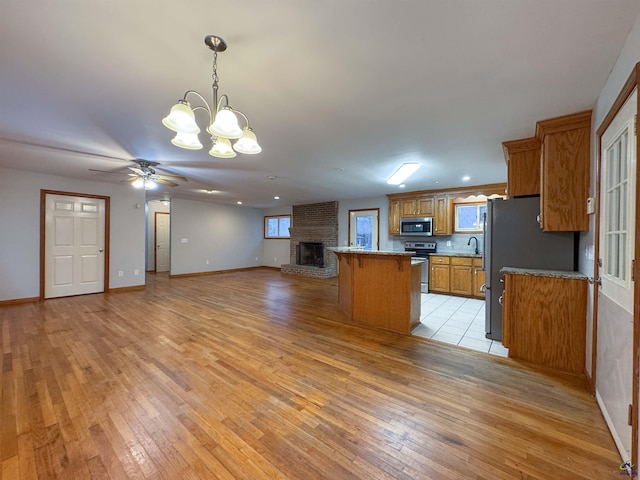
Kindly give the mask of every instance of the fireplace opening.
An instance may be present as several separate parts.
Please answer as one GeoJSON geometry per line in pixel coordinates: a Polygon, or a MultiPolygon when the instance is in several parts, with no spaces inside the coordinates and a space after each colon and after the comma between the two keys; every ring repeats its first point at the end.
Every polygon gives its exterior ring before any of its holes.
{"type": "Polygon", "coordinates": [[[296,264],[301,265],[313,266],[323,268],[325,267],[324,262],[324,248],[322,242],[300,242],[296,247],[296,264]]]}

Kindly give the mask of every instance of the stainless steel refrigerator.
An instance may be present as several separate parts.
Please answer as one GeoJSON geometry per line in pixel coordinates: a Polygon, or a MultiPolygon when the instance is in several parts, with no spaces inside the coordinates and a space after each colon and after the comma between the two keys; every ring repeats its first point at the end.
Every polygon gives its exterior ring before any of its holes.
{"type": "Polygon", "coordinates": [[[484,264],[486,275],[486,300],[485,319],[486,337],[495,340],[502,340],[502,306],[500,302],[503,290],[501,267],[514,267],[559,270],[575,270],[577,266],[577,234],[573,232],[542,232],[537,220],[540,210],[540,196],[507,199],[488,199],[484,230],[484,264]]]}

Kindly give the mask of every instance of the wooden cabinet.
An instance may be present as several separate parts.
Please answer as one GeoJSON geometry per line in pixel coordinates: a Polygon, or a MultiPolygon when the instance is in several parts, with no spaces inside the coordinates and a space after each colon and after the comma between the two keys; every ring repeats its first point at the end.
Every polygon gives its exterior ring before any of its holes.
{"type": "Polygon", "coordinates": [[[509,357],[521,359],[532,363],[551,367],[578,374],[583,373],[585,365],[587,289],[587,278],[578,274],[567,277],[506,273],[503,297],[503,323],[502,344],[509,349],[509,357]]]}
{"type": "Polygon", "coordinates": [[[540,194],[540,175],[541,153],[541,143],[538,138],[532,137],[519,140],[510,141],[502,143],[505,160],[507,164],[507,196],[514,197],[540,194]]]}
{"type": "Polygon", "coordinates": [[[407,198],[400,201],[400,207],[401,217],[408,218],[412,218],[433,217],[434,213],[434,198],[430,197],[420,196],[421,197],[407,198]]]}
{"type": "Polygon", "coordinates": [[[429,261],[430,268],[429,279],[429,291],[437,293],[450,293],[450,257],[446,256],[430,256],[429,261]]]}
{"type": "Polygon", "coordinates": [[[388,227],[390,235],[400,235],[400,200],[389,200],[389,208],[388,227]]]}
{"type": "Polygon", "coordinates": [[[472,257],[451,257],[450,262],[450,293],[468,296],[472,295],[473,288],[472,283],[472,257]]]}
{"type": "Polygon", "coordinates": [[[435,204],[435,212],[433,224],[433,231],[434,235],[451,235],[452,231],[452,221],[450,213],[451,208],[450,206],[451,202],[448,196],[437,196],[434,198],[435,204]]]}
{"type": "Polygon", "coordinates": [[[473,258],[472,283],[472,296],[480,298],[485,298],[484,286],[486,279],[486,272],[482,268],[482,258],[473,258]]]}
{"type": "Polygon", "coordinates": [[[485,282],[485,273],[482,269],[482,258],[459,256],[433,255],[429,257],[429,292],[442,293],[472,297],[484,298],[484,292],[480,292],[480,288],[485,282]]]}
{"type": "Polygon", "coordinates": [[[589,227],[589,220],[586,208],[589,193],[590,171],[590,140],[591,110],[570,115],[554,118],[538,122],[536,128],[536,136],[542,144],[540,193],[541,197],[541,210],[540,223],[544,231],[586,231],[589,227]]]}

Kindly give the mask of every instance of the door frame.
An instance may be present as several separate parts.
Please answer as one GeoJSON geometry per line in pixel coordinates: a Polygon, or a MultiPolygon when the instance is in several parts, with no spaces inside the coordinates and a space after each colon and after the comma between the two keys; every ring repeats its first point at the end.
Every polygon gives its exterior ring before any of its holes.
{"type": "Polygon", "coordinates": [[[377,230],[377,245],[380,250],[380,208],[362,208],[360,209],[352,209],[348,210],[348,222],[347,237],[347,241],[350,247],[351,223],[351,213],[370,211],[377,211],[377,223],[378,221],[377,230]]]}
{"type": "MultiPolygon", "coordinates": [[[[638,255],[640,248],[640,195],[639,181],[640,177],[640,168],[636,168],[635,179],[636,184],[635,205],[635,216],[634,261],[636,266],[632,272],[634,280],[633,309],[633,366],[632,391],[631,460],[633,465],[637,465],[638,459],[638,406],[640,381],[639,377],[640,369],[640,323],[639,319],[640,309],[640,279],[636,279],[636,268],[640,267],[638,255]]],[[[598,262],[600,251],[600,197],[602,136],[611,124],[616,116],[635,89],[639,89],[637,97],[636,114],[640,114],[640,61],[634,66],[630,75],[597,130],[596,179],[596,203],[597,207],[595,222],[594,257],[594,279],[600,279],[600,269],[598,262]]],[[[594,286],[592,339],[591,377],[590,381],[591,393],[595,394],[596,389],[597,355],[598,300],[599,284],[596,280],[594,286]]],[[[636,157],[640,151],[640,135],[635,134],[636,148],[636,157]]]]}
{"type": "MultiPolygon", "coordinates": [[[[170,212],[163,212],[155,211],[154,214],[154,268],[153,272],[156,273],[157,271],[157,223],[158,215],[170,215],[170,212]]],[[[169,250],[171,255],[171,241],[170,239],[171,237],[169,233],[169,243],[170,245],[169,250]]]]}
{"type": "Polygon", "coordinates": [[[39,301],[45,300],[45,266],[46,218],[46,198],[48,194],[75,197],[93,198],[104,200],[105,204],[105,208],[104,249],[104,293],[109,292],[109,268],[110,244],[109,240],[110,236],[110,197],[108,196],[60,191],[41,189],[40,192],[40,290],[39,301]]]}

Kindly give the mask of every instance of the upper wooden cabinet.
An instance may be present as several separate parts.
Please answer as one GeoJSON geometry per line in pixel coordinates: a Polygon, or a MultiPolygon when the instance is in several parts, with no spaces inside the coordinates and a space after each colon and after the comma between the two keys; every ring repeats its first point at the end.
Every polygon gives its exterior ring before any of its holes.
{"type": "Polygon", "coordinates": [[[388,227],[390,235],[400,235],[400,221],[399,223],[400,215],[400,206],[401,202],[398,200],[389,200],[389,214],[388,221],[389,225],[388,227]]]}
{"type": "Polygon", "coordinates": [[[433,224],[433,235],[451,235],[452,231],[452,221],[450,213],[450,208],[451,202],[448,196],[444,195],[435,197],[435,214],[433,224]]]}
{"type": "Polygon", "coordinates": [[[502,143],[505,159],[507,166],[507,196],[514,197],[540,194],[540,175],[541,153],[541,143],[538,138],[532,137],[519,140],[510,141],[502,143]]]}
{"type": "Polygon", "coordinates": [[[587,211],[587,200],[589,193],[590,169],[590,140],[591,110],[537,122],[535,135],[542,144],[540,193],[541,197],[541,210],[540,223],[544,231],[586,231],[590,227],[587,211]]]}
{"type": "Polygon", "coordinates": [[[410,217],[420,218],[423,217],[433,217],[434,213],[434,197],[419,196],[414,198],[407,198],[400,201],[400,216],[405,218],[410,217]]]}

